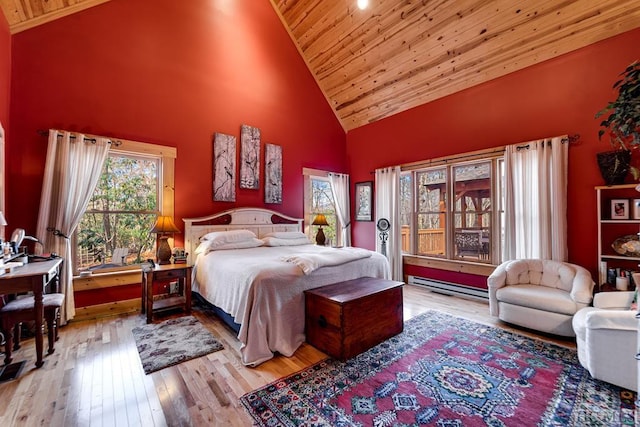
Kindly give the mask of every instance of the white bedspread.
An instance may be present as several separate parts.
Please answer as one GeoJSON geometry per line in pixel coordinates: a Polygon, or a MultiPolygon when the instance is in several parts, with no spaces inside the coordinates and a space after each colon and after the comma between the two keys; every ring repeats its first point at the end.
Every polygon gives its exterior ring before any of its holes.
{"type": "Polygon", "coordinates": [[[306,276],[300,267],[293,263],[283,261],[283,258],[307,254],[318,254],[329,249],[312,245],[301,246],[265,247],[246,249],[217,251],[199,255],[196,261],[192,288],[208,301],[230,314],[241,326],[238,337],[241,343],[242,362],[247,365],[255,366],[273,357],[274,351],[290,357],[304,340],[304,290],[361,277],[390,278],[390,269],[387,259],[379,253],[366,251],[370,256],[335,265],[320,267],[306,276]]]}

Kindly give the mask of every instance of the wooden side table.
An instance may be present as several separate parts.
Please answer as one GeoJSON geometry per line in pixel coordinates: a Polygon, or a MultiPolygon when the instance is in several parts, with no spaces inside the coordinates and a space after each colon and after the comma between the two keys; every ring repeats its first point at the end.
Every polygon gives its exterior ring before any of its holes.
{"type": "Polygon", "coordinates": [[[143,268],[142,273],[142,314],[146,313],[147,323],[152,323],[154,312],[170,309],[178,308],[182,308],[186,314],[190,314],[191,310],[191,274],[192,266],[187,264],[169,264],[165,265],[157,265],[153,268],[147,267],[143,268]],[[156,289],[163,285],[168,285],[174,282],[178,282],[178,290],[177,294],[169,294],[168,297],[154,300],[154,288],[156,289]]]}

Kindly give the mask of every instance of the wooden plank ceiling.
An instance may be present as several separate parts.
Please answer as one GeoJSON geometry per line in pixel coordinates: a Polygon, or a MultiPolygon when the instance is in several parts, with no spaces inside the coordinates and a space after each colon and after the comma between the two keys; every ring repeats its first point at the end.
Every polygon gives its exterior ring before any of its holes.
{"type": "MultiPolygon", "coordinates": [[[[368,9],[358,10],[355,0],[270,0],[339,120],[347,131],[574,50],[640,26],[640,0],[439,0],[370,0],[368,9]]],[[[12,34],[104,2],[109,0],[0,0],[12,34]]]]}

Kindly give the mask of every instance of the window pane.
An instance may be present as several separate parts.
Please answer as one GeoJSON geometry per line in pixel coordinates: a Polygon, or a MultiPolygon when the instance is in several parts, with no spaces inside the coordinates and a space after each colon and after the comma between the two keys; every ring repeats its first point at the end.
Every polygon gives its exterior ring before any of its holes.
{"type": "Polygon", "coordinates": [[[400,218],[402,242],[402,252],[412,252],[411,243],[411,227],[413,211],[412,173],[403,173],[400,178],[400,218]]]}
{"type": "Polygon", "coordinates": [[[155,234],[150,233],[156,218],[156,214],[119,214],[87,213],[83,216],[76,233],[78,244],[76,252],[77,264],[77,269],[88,269],[93,270],[103,268],[108,268],[140,263],[149,258],[155,258],[155,234]]]}
{"type": "Polygon", "coordinates": [[[418,233],[417,252],[419,255],[440,256],[445,256],[445,244],[446,240],[445,235],[445,216],[444,212],[440,214],[418,214],[418,233]]]}
{"type": "Polygon", "coordinates": [[[100,180],[86,210],[93,210],[105,212],[111,211],[157,211],[158,179],[158,160],[139,157],[118,156],[110,155],[105,162],[100,180]]]}
{"type": "Polygon", "coordinates": [[[420,172],[416,174],[419,195],[418,208],[418,212],[444,212],[446,205],[446,169],[442,169],[432,170],[424,172],[420,172]]]}
{"type": "Polygon", "coordinates": [[[159,184],[159,159],[146,157],[112,153],[105,162],[100,179],[76,232],[75,239],[76,270],[107,268],[139,263],[149,258],[155,258],[155,241],[156,235],[149,232],[159,212],[158,204],[159,184]]]}
{"type": "Polygon", "coordinates": [[[491,162],[480,162],[482,163],[467,164],[453,167],[453,173],[455,197],[454,214],[454,240],[456,257],[478,261],[490,262],[491,222],[492,207],[491,202],[491,162]]]}
{"type": "Polygon", "coordinates": [[[446,187],[447,183],[446,174],[446,168],[442,168],[416,173],[417,188],[416,191],[419,196],[418,201],[417,232],[417,253],[421,255],[442,256],[446,255],[446,222],[447,194],[446,187]]]}
{"type": "MultiPolygon", "coordinates": [[[[336,233],[337,218],[335,208],[330,182],[326,180],[311,178],[311,214],[310,223],[312,222],[316,214],[324,214],[330,226],[322,226],[326,240],[325,245],[329,246],[337,244],[336,233]]],[[[319,226],[311,226],[312,234],[312,240],[314,240],[319,226]]]]}

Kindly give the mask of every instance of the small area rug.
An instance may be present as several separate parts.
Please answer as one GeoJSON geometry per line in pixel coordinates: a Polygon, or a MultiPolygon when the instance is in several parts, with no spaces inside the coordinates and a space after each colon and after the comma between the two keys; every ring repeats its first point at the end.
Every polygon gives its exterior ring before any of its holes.
{"type": "Polygon", "coordinates": [[[160,323],[135,327],[132,331],[145,373],[148,374],[167,367],[223,349],[222,345],[193,315],[166,320],[160,323]]]}
{"type": "Polygon", "coordinates": [[[434,311],[430,311],[406,322],[404,332],[346,362],[328,359],[241,397],[241,402],[258,426],[423,426],[634,426],[635,393],[591,378],[588,372],[580,366],[574,350],[531,339],[503,330],[434,311]]]}

